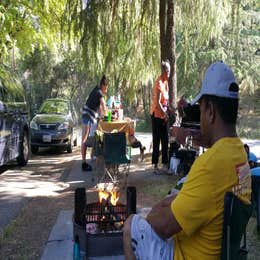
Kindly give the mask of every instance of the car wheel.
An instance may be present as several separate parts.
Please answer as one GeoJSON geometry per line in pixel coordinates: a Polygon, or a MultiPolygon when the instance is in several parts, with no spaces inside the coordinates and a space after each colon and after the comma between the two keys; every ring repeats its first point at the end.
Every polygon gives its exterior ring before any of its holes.
{"type": "Polygon", "coordinates": [[[32,145],[31,147],[31,151],[34,155],[35,154],[38,152],[39,148],[40,147],[36,146],[32,145]]]}
{"type": "Polygon", "coordinates": [[[68,153],[72,153],[72,139],[70,139],[68,144],[67,147],[67,151],[68,153]]]}
{"type": "Polygon", "coordinates": [[[27,164],[29,157],[29,143],[28,132],[26,131],[24,131],[22,136],[22,140],[19,145],[19,154],[17,158],[17,162],[19,166],[25,166],[27,164]]]}

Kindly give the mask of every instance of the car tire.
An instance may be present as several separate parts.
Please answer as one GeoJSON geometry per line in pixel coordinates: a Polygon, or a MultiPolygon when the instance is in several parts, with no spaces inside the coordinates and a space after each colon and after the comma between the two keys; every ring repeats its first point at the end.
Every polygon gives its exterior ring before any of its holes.
{"type": "Polygon", "coordinates": [[[34,155],[35,154],[38,152],[39,148],[38,146],[32,145],[31,147],[31,151],[34,155]]]}
{"type": "Polygon", "coordinates": [[[68,153],[72,153],[72,140],[71,137],[67,146],[67,151],[68,153]]]}
{"type": "Polygon", "coordinates": [[[25,166],[27,163],[29,159],[29,140],[28,131],[24,131],[22,135],[22,140],[19,145],[19,154],[17,158],[17,162],[19,166],[25,166]]]}

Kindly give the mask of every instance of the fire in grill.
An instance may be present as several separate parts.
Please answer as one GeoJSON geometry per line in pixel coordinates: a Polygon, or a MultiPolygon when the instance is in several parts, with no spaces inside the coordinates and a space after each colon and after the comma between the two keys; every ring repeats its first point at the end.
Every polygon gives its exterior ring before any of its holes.
{"type": "Polygon", "coordinates": [[[96,203],[91,203],[86,205],[86,211],[85,209],[86,219],[86,232],[92,233],[103,232],[114,232],[121,231],[123,224],[127,217],[127,208],[125,205],[121,204],[114,205],[110,205],[107,203],[94,202],[96,203]]]}
{"type": "Polygon", "coordinates": [[[124,222],[129,215],[136,212],[136,192],[135,187],[127,187],[127,205],[122,204],[117,202],[118,197],[113,195],[113,192],[104,198],[102,195],[99,202],[97,202],[86,204],[86,196],[85,189],[80,188],[76,190],[75,195],[74,229],[74,238],[79,238],[80,247],[81,251],[85,251],[87,257],[122,255],[123,253],[122,227],[124,222]],[[98,246],[102,243],[102,247],[98,246]]]}
{"type": "Polygon", "coordinates": [[[121,204],[115,205],[117,206],[109,205],[102,205],[102,203],[97,202],[93,203],[87,204],[85,212],[86,216],[86,223],[95,223],[99,224],[101,222],[113,223],[116,222],[125,221],[127,217],[127,209],[126,205],[121,204]]]}

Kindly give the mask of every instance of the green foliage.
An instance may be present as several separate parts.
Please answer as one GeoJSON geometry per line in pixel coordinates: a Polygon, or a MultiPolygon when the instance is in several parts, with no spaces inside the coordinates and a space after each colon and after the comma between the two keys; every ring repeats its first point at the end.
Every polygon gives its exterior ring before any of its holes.
{"type": "Polygon", "coordinates": [[[209,3],[205,10],[201,1],[194,1],[190,2],[185,5],[186,0],[181,2],[182,7],[182,16],[176,16],[178,20],[183,21],[183,26],[178,22],[177,35],[177,43],[178,61],[177,65],[178,85],[179,96],[185,93],[187,97],[193,96],[199,90],[203,74],[207,66],[212,62],[216,60],[223,60],[233,68],[234,68],[242,93],[246,93],[253,94],[260,86],[260,56],[256,55],[260,40],[259,5],[254,1],[235,1],[231,3],[224,1],[222,5],[218,5],[221,1],[215,6],[210,7],[211,1],[205,1],[209,3]],[[194,13],[190,17],[184,16],[189,7],[197,4],[197,8],[194,6],[192,10],[203,8],[198,14],[194,13]],[[208,11],[210,24],[205,16],[208,11]],[[215,15],[215,21],[213,22],[214,17],[210,15],[215,15]],[[201,30],[195,29],[201,26],[201,30]],[[203,23],[203,19],[207,21],[203,23]]]}
{"type": "Polygon", "coordinates": [[[14,100],[24,102],[24,98],[23,88],[17,76],[14,72],[9,70],[8,68],[4,66],[0,66],[0,92],[1,98],[5,97],[4,100],[5,101],[10,100],[14,100]]]}
{"type": "Polygon", "coordinates": [[[22,56],[29,53],[37,46],[49,45],[49,48],[55,47],[60,43],[61,35],[61,19],[64,12],[65,0],[56,1],[54,0],[36,0],[32,1],[28,0],[3,0],[0,4],[0,62],[8,62],[7,58],[9,57],[11,49],[15,50],[17,48],[22,56]]]}
{"type": "MultiPolygon", "coordinates": [[[[133,1],[125,0],[116,1],[112,0],[88,0],[84,9],[82,0],[17,0],[5,0],[0,2],[0,62],[10,63],[11,50],[13,50],[13,66],[17,58],[19,62],[19,69],[21,76],[26,71],[27,77],[24,81],[30,103],[38,107],[46,97],[64,97],[72,99],[79,109],[84,102],[89,92],[99,81],[103,73],[107,74],[109,78],[109,95],[121,94],[125,108],[132,108],[136,115],[136,108],[142,104],[147,115],[149,110],[151,86],[158,75],[160,71],[159,65],[160,61],[159,2],[155,0],[137,0],[133,1]]],[[[243,93],[251,95],[255,94],[259,98],[258,90],[260,85],[259,14],[260,8],[259,1],[247,0],[230,1],[226,0],[211,1],[205,0],[176,0],[175,4],[176,46],[178,97],[184,94],[190,99],[198,92],[203,74],[207,66],[215,60],[223,60],[234,68],[243,93]]]]}
{"type": "Polygon", "coordinates": [[[41,49],[37,48],[29,55],[25,56],[25,58],[20,61],[20,71],[26,71],[24,74],[23,84],[27,93],[27,99],[30,106],[31,115],[35,112],[46,98],[61,97],[72,100],[77,110],[79,111],[94,83],[88,80],[85,71],[81,57],[78,55],[78,51],[71,51],[69,52],[60,50],[59,55],[56,53],[46,48],[41,49]],[[90,83],[87,88],[87,83],[90,83]]]}
{"type": "Polygon", "coordinates": [[[109,75],[110,81],[110,87],[112,93],[120,93],[127,105],[135,99],[136,88],[140,88],[140,82],[145,81],[158,69],[159,46],[158,33],[158,7],[154,5],[154,1],[133,1],[130,5],[128,1],[92,1],[87,2],[87,7],[80,14],[81,19],[78,29],[81,29],[81,38],[82,52],[89,77],[93,77],[105,73],[109,75]]]}

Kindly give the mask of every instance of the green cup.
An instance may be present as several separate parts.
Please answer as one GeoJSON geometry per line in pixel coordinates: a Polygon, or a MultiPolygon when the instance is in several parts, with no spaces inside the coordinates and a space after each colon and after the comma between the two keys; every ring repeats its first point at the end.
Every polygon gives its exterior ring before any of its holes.
{"type": "Polygon", "coordinates": [[[111,115],[112,117],[111,111],[108,111],[108,122],[111,122],[111,115]]]}

